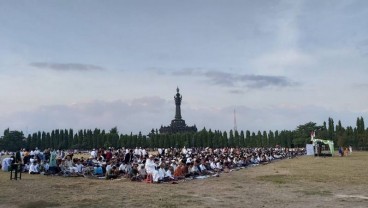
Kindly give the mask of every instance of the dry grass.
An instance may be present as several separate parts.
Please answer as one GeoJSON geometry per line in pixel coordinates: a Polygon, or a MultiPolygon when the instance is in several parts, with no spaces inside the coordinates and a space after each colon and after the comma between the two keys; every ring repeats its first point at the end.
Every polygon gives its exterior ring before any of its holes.
{"type": "Polygon", "coordinates": [[[179,182],[179,184],[150,184],[129,181],[125,179],[111,181],[82,178],[68,178],[52,176],[32,175],[24,174],[22,180],[14,181],[9,181],[9,173],[0,172],[1,189],[0,194],[0,207],[7,207],[112,207],[347,207],[366,207],[368,203],[368,168],[367,164],[368,152],[354,152],[352,156],[346,157],[318,158],[305,156],[290,160],[285,160],[265,165],[233,172],[216,177],[203,180],[195,180],[179,182]]]}

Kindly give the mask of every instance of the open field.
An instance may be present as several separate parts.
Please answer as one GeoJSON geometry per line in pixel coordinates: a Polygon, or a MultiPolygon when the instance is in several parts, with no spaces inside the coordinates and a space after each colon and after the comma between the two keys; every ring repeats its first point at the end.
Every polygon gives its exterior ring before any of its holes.
{"type": "Polygon", "coordinates": [[[285,160],[252,168],[235,171],[212,178],[201,180],[192,180],[180,182],[176,184],[147,184],[143,182],[132,182],[125,179],[109,181],[83,178],[68,178],[56,176],[31,175],[23,174],[22,180],[14,181],[9,181],[9,173],[0,172],[0,207],[7,207],[142,207],[368,207],[368,152],[354,152],[351,156],[345,157],[318,158],[305,156],[289,160],[285,160]]]}

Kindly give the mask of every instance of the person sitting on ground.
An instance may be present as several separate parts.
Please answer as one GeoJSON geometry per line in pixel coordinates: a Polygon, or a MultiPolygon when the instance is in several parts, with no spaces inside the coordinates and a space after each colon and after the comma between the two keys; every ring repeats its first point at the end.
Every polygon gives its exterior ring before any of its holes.
{"type": "Polygon", "coordinates": [[[156,169],[157,164],[155,162],[154,157],[153,155],[149,155],[149,158],[146,160],[145,167],[147,174],[152,174],[153,182],[158,182],[159,177],[158,175],[158,171],[156,169]]]}
{"type": "Polygon", "coordinates": [[[112,164],[110,162],[106,162],[105,173],[105,174],[111,170],[112,168],[112,164]]]}
{"type": "Polygon", "coordinates": [[[23,170],[23,172],[29,172],[30,165],[31,165],[29,161],[28,163],[24,165],[23,170]]]}
{"type": "Polygon", "coordinates": [[[114,164],[111,168],[106,171],[106,179],[108,180],[112,179],[116,179],[117,178],[119,174],[119,170],[117,169],[115,165],[114,164]]]}
{"type": "Polygon", "coordinates": [[[197,161],[195,161],[192,163],[191,164],[190,172],[191,176],[196,176],[201,175],[201,173],[198,167],[198,165],[197,161]]]}
{"type": "Polygon", "coordinates": [[[74,163],[73,160],[72,160],[70,155],[68,155],[67,157],[66,155],[66,159],[63,163],[64,171],[68,171],[72,174],[76,174],[77,170],[77,168],[76,168],[74,163]]]}
{"type": "Polygon", "coordinates": [[[230,164],[227,160],[226,162],[223,163],[223,167],[221,168],[223,168],[223,172],[225,173],[229,173],[230,171],[230,166],[229,168],[230,164]]]}
{"type": "Polygon", "coordinates": [[[127,167],[124,161],[123,160],[119,167],[119,170],[120,174],[124,174],[124,176],[127,172],[126,171],[126,167],[127,167]]]}
{"type": "Polygon", "coordinates": [[[103,170],[100,164],[96,164],[98,165],[95,165],[94,170],[94,175],[99,176],[103,176],[103,170]]]}
{"type": "Polygon", "coordinates": [[[77,174],[82,174],[83,172],[84,165],[82,164],[81,160],[78,159],[75,166],[76,166],[76,170],[77,174]]]}
{"type": "Polygon", "coordinates": [[[132,168],[128,175],[128,176],[131,180],[132,181],[141,181],[142,179],[139,174],[138,165],[139,164],[134,163],[132,166],[132,168]]]}
{"type": "Polygon", "coordinates": [[[174,177],[177,179],[184,179],[185,177],[184,173],[183,172],[184,165],[183,162],[180,162],[176,169],[175,169],[174,173],[174,177]]]}
{"type": "Polygon", "coordinates": [[[163,181],[165,176],[165,164],[163,163],[161,163],[158,170],[158,179],[159,181],[163,181]]]}
{"type": "Polygon", "coordinates": [[[32,162],[29,168],[29,174],[37,174],[41,173],[39,171],[39,166],[36,160],[32,159],[32,162]]]}
{"type": "Polygon", "coordinates": [[[49,173],[49,164],[47,160],[44,164],[43,162],[43,169],[45,173],[49,173]]]}
{"type": "Polygon", "coordinates": [[[165,172],[164,181],[174,181],[176,180],[174,176],[173,177],[174,172],[174,168],[171,166],[166,166],[165,168],[165,172]]]}
{"type": "Polygon", "coordinates": [[[210,172],[207,168],[206,165],[206,161],[203,159],[201,162],[200,166],[199,164],[199,169],[202,175],[206,175],[211,173],[210,172]]]}
{"type": "Polygon", "coordinates": [[[139,168],[139,175],[140,175],[142,179],[146,179],[147,175],[147,173],[145,169],[144,165],[141,165],[139,168]]]}
{"type": "Polygon", "coordinates": [[[8,171],[11,166],[13,160],[14,159],[10,157],[8,158],[4,158],[2,162],[2,170],[4,171],[8,171]]]}

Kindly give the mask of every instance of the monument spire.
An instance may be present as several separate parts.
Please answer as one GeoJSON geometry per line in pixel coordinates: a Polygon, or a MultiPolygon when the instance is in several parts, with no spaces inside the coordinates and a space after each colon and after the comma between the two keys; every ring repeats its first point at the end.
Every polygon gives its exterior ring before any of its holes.
{"type": "Polygon", "coordinates": [[[179,92],[179,88],[178,86],[176,90],[177,92],[174,97],[176,107],[175,116],[175,117],[171,122],[170,126],[161,126],[160,131],[160,133],[166,134],[177,133],[193,132],[197,132],[197,129],[195,125],[193,126],[187,126],[185,122],[186,121],[182,119],[181,112],[181,105],[182,97],[180,93],[179,92]]]}
{"type": "Polygon", "coordinates": [[[182,119],[181,114],[181,108],[180,108],[182,97],[179,92],[179,88],[177,86],[177,91],[176,96],[174,96],[176,108],[175,119],[179,120],[182,119]]]}

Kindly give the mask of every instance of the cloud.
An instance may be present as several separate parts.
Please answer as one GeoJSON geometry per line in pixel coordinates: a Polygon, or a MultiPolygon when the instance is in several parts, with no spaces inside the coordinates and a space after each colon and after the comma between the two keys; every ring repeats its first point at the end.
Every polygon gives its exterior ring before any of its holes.
{"type": "Polygon", "coordinates": [[[146,71],[154,75],[166,75],[166,73],[164,69],[155,67],[150,67],[146,69],[146,71]]]}
{"type": "Polygon", "coordinates": [[[202,77],[206,78],[209,83],[213,85],[223,86],[227,87],[236,88],[231,91],[233,93],[242,93],[241,89],[246,88],[253,89],[269,87],[283,87],[296,86],[300,84],[293,81],[284,76],[263,75],[247,74],[239,74],[220,71],[214,70],[210,70],[205,72],[199,68],[187,68],[172,72],[172,75],[177,76],[185,76],[202,77]]]}
{"type": "Polygon", "coordinates": [[[235,94],[242,94],[245,92],[241,90],[233,89],[235,90],[229,90],[230,93],[235,94]]]}
{"type": "Polygon", "coordinates": [[[73,63],[57,63],[39,62],[32,62],[34,63],[30,63],[30,66],[42,69],[47,69],[59,71],[94,71],[105,70],[104,68],[99,66],[87,64],[73,63]]]}
{"type": "Polygon", "coordinates": [[[201,72],[201,69],[199,68],[185,68],[183,69],[174,71],[173,73],[172,71],[172,75],[185,76],[196,74],[199,72],[201,72]]]}
{"type": "Polygon", "coordinates": [[[209,71],[204,74],[205,77],[208,78],[212,85],[218,85],[230,87],[234,86],[236,77],[232,74],[224,72],[216,71],[209,71]]]}
{"type": "Polygon", "coordinates": [[[255,88],[276,87],[283,87],[294,86],[299,83],[294,82],[283,76],[277,76],[255,75],[242,75],[224,72],[215,71],[211,71],[204,74],[209,80],[213,85],[219,85],[229,87],[243,87],[255,89],[255,88]]]}

